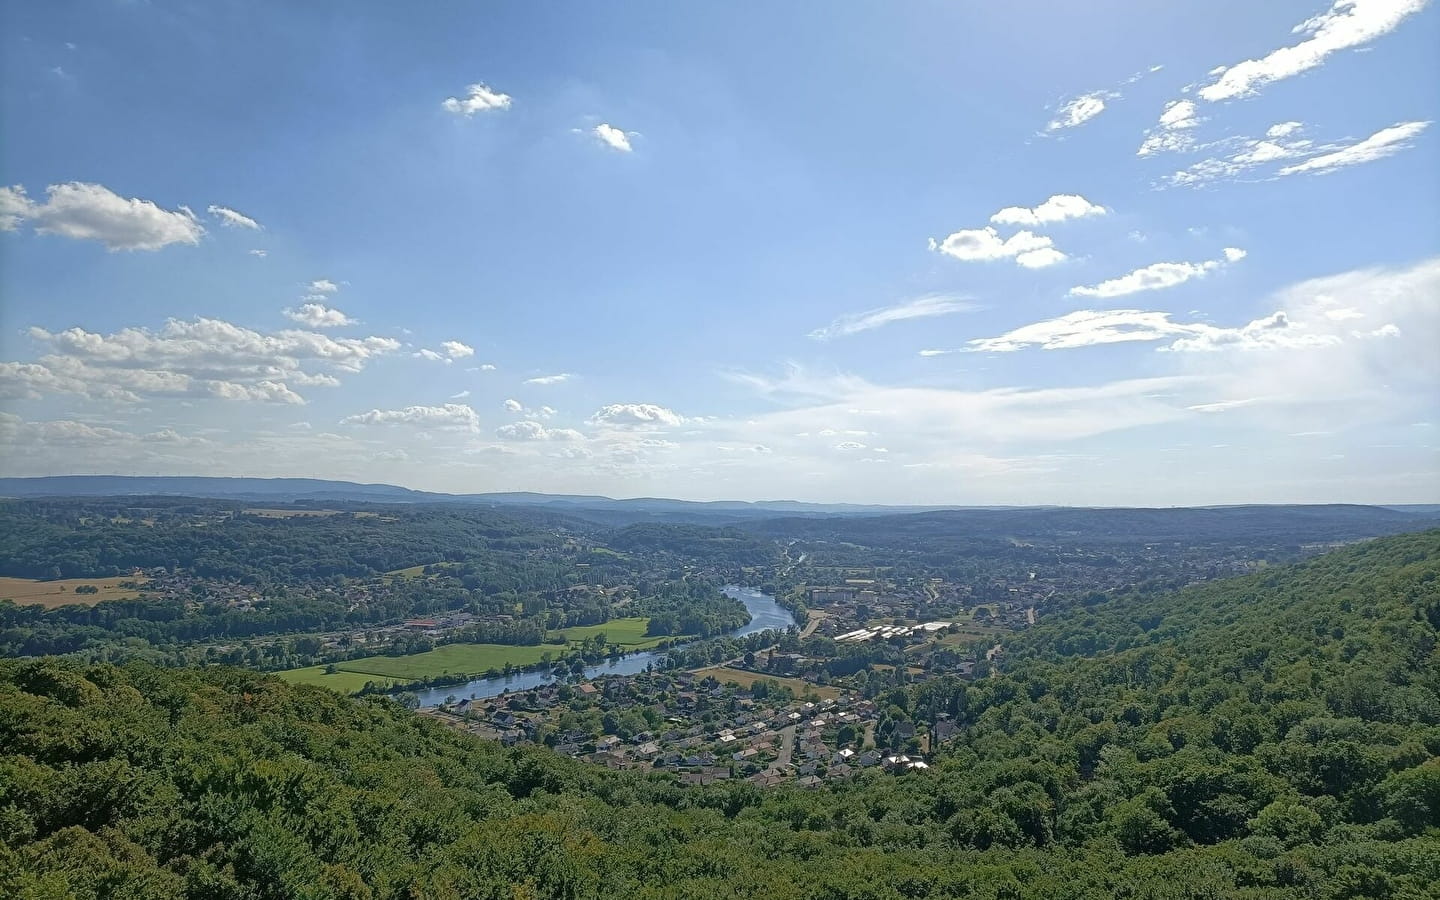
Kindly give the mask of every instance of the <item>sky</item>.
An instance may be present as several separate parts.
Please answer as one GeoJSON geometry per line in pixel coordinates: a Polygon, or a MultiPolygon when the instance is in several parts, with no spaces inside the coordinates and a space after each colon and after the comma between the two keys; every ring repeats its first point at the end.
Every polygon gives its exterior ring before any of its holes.
{"type": "Polygon", "coordinates": [[[420,489],[915,504],[1189,505],[1287,502],[1440,503],[1440,10],[1423,0],[1017,3],[515,3],[213,0],[51,0],[0,6],[0,473],[297,476],[394,483],[420,489]]]}

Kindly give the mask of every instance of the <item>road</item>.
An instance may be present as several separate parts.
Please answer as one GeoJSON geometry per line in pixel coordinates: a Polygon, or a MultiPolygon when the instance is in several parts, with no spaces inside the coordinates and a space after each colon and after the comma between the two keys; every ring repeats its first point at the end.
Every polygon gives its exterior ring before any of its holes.
{"type": "Polygon", "coordinates": [[[780,745],[776,759],[772,765],[771,769],[779,769],[789,765],[793,757],[796,732],[796,726],[792,725],[784,728],[779,732],[780,738],[780,745]]]}

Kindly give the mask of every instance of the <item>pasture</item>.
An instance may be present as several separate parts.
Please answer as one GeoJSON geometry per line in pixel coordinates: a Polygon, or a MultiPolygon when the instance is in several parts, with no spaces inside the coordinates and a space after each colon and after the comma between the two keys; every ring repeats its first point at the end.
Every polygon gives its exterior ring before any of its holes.
{"type": "Polygon", "coordinates": [[[399,683],[431,678],[446,674],[479,677],[491,669],[502,670],[507,663],[516,668],[532,666],[543,661],[545,657],[556,659],[566,650],[597,633],[605,633],[609,642],[630,651],[652,646],[664,638],[645,636],[648,617],[630,617],[611,621],[600,625],[571,627],[560,632],[567,640],[568,644],[512,645],[473,643],[443,644],[430,651],[404,656],[374,656],[335,663],[337,673],[328,676],[323,665],[282,671],[278,674],[287,681],[320,685],[346,692],[358,691],[368,681],[399,683]]]}
{"type": "Polygon", "coordinates": [[[39,605],[48,609],[71,605],[92,606],[102,601],[138,597],[139,591],[133,587],[120,587],[121,583],[142,584],[149,579],[143,576],[126,575],[112,578],[42,580],[8,577],[0,577],[0,600],[12,600],[19,605],[39,605]],[[76,593],[75,589],[82,586],[96,588],[96,593],[76,593]]]}

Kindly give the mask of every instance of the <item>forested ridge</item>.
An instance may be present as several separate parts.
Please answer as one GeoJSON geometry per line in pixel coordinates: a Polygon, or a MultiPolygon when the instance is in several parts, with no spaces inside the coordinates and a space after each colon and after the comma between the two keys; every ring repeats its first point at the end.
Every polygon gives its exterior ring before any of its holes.
{"type": "Polygon", "coordinates": [[[1440,531],[1375,540],[1293,566],[1156,596],[1092,594],[1007,642],[1002,673],[973,682],[944,677],[892,691],[884,701],[921,720],[950,716],[961,728],[927,772],[895,777],[877,774],[812,791],[731,783],[688,789],[665,777],[605,771],[533,749],[507,749],[454,733],[381,698],[350,699],[239,669],[170,670],[41,659],[0,661],[0,896],[275,898],[310,897],[753,897],[879,900],[898,898],[1311,898],[1440,897],[1440,531]]]}

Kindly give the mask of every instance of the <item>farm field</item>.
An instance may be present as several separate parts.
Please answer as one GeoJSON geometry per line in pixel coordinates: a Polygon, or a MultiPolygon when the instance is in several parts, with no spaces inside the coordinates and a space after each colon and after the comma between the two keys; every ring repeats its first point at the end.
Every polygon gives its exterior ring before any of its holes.
{"type": "Polygon", "coordinates": [[[518,668],[538,664],[546,654],[556,658],[568,647],[597,633],[604,632],[610,642],[631,650],[647,648],[664,639],[647,637],[644,633],[649,621],[647,617],[630,617],[592,626],[579,626],[566,629],[562,632],[570,643],[563,647],[559,645],[446,644],[425,652],[401,657],[375,656],[335,663],[337,673],[327,676],[324,666],[313,666],[279,672],[279,676],[290,682],[321,685],[345,692],[359,691],[367,681],[402,682],[420,680],[448,673],[481,676],[490,669],[503,669],[507,663],[518,668]]]}
{"type": "Polygon", "coordinates": [[[142,576],[128,575],[103,579],[76,579],[42,580],[8,577],[0,577],[0,600],[12,600],[19,605],[39,605],[49,609],[69,605],[93,606],[101,601],[137,597],[139,592],[134,588],[121,588],[121,582],[142,584],[149,579],[142,576]],[[82,586],[92,586],[98,589],[96,593],[75,593],[75,589],[82,586]]]}
{"type": "Polygon", "coordinates": [[[666,636],[647,636],[645,632],[649,623],[649,617],[628,617],[615,619],[598,625],[584,626],[573,626],[560,631],[569,642],[578,642],[589,638],[598,633],[604,633],[608,643],[620,645],[629,648],[645,648],[653,646],[666,639],[666,636]]]}
{"type": "Polygon", "coordinates": [[[840,695],[839,690],[833,687],[815,685],[800,679],[774,676],[721,666],[693,670],[696,676],[703,679],[708,676],[713,676],[722,683],[734,682],[748,689],[755,681],[767,680],[774,681],[791,689],[797,698],[809,692],[823,699],[834,699],[840,695]]]}
{"type": "Polygon", "coordinates": [[[389,685],[392,679],[356,672],[338,671],[333,674],[327,674],[324,666],[312,666],[299,669],[288,670],[276,673],[281,679],[291,683],[315,685],[346,693],[354,693],[359,691],[369,682],[381,682],[389,685]]]}

